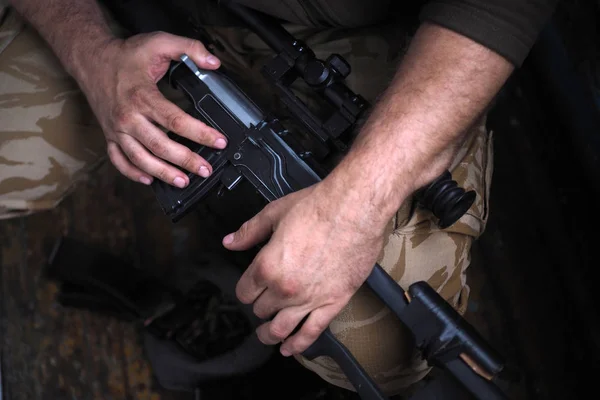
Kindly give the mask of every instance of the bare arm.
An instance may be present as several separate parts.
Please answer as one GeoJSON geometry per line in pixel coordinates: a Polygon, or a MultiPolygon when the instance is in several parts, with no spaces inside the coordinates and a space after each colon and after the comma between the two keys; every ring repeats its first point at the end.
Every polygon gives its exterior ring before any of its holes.
{"type": "Polygon", "coordinates": [[[171,62],[186,52],[201,68],[214,69],[220,66],[219,60],[210,54],[199,41],[159,32],[137,35],[125,40],[117,37],[112,33],[96,0],[10,0],[17,11],[24,16],[49,44],[68,72],[79,84],[98,120],[107,141],[107,152],[113,164],[124,175],[135,181],[149,185],[155,177],[175,186],[184,187],[189,184],[188,174],[179,168],[204,177],[212,174],[212,165],[188,148],[170,139],[160,127],[201,144],[223,149],[227,142],[221,133],[192,117],[164,97],[158,89],[157,83],[167,71],[171,62]]]}
{"type": "Polygon", "coordinates": [[[417,189],[432,181],[447,168],[466,131],[484,111],[513,70],[512,64],[496,53],[459,34],[436,25],[424,24],[419,29],[392,83],[377,105],[349,154],[327,180],[335,193],[340,192],[348,208],[353,208],[353,204],[362,204],[372,212],[363,216],[366,224],[372,224],[374,218],[384,225],[390,219],[407,196],[417,189]]]}
{"type": "Polygon", "coordinates": [[[116,39],[110,30],[101,10],[95,0],[9,0],[13,6],[40,34],[49,44],[64,66],[71,75],[80,75],[84,70],[82,58],[94,58],[94,49],[100,49],[112,40],[116,39]]]}

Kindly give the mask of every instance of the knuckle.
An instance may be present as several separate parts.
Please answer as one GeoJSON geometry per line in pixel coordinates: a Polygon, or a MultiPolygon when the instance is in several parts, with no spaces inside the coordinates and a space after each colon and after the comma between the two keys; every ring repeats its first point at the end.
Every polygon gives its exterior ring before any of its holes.
{"type": "Polygon", "coordinates": [[[270,345],[272,344],[264,333],[261,329],[257,328],[256,331],[257,337],[260,342],[266,345],[270,345]]]}
{"type": "Polygon", "coordinates": [[[265,309],[261,308],[257,303],[254,303],[253,310],[253,312],[258,318],[263,319],[267,318],[268,316],[268,314],[265,309]]]}
{"type": "Polygon", "coordinates": [[[152,137],[148,142],[148,147],[151,152],[160,157],[164,157],[167,153],[167,149],[165,145],[161,139],[160,138],[152,137]]]}
{"type": "Polygon", "coordinates": [[[146,92],[142,86],[136,86],[131,89],[130,90],[128,94],[129,100],[132,104],[138,105],[143,103],[146,97],[146,92]]]}
{"type": "Polygon", "coordinates": [[[115,144],[109,141],[108,140],[106,147],[106,153],[108,154],[109,158],[113,164],[116,157],[116,153],[115,144]]]}
{"type": "Polygon", "coordinates": [[[186,127],[186,119],[184,114],[177,112],[168,116],[167,119],[168,129],[178,133],[182,133],[186,127]]]}
{"type": "Polygon", "coordinates": [[[245,293],[239,282],[238,283],[236,287],[236,296],[241,303],[244,304],[248,304],[252,303],[252,299],[249,298],[245,293]]]}
{"type": "Polygon", "coordinates": [[[164,181],[169,183],[173,180],[169,177],[170,175],[168,169],[163,167],[161,167],[156,171],[155,176],[164,181]]]}
{"type": "Polygon", "coordinates": [[[236,235],[238,240],[241,239],[243,239],[247,237],[250,227],[251,223],[251,220],[248,220],[241,225],[236,235]]]}
{"type": "Polygon", "coordinates": [[[278,288],[279,293],[283,298],[288,299],[293,297],[297,295],[298,291],[298,285],[296,281],[288,279],[282,281],[279,285],[279,290],[278,288]]]}
{"type": "Polygon", "coordinates": [[[194,171],[198,168],[195,168],[196,163],[195,159],[196,161],[195,153],[189,150],[187,150],[182,157],[181,166],[189,170],[194,170],[194,171]]]}
{"type": "Polygon", "coordinates": [[[260,213],[261,218],[265,220],[270,223],[272,222],[274,218],[273,218],[276,214],[279,207],[279,200],[281,199],[279,199],[272,202],[268,203],[262,210],[260,213]]]}
{"type": "Polygon", "coordinates": [[[130,125],[133,119],[133,111],[128,107],[122,106],[117,108],[114,112],[114,126],[116,131],[122,131],[126,127],[130,125]]]}
{"type": "Polygon", "coordinates": [[[206,52],[206,49],[202,42],[199,41],[194,39],[189,39],[188,46],[188,52],[197,51],[202,53],[206,52]]]}
{"type": "Polygon", "coordinates": [[[280,341],[284,340],[287,336],[286,331],[284,327],[273,322],[274,323],[271,323],[268,330],[269,334],[271,337],[280,341]]]}
{"type": "Polygon", "coordinates": [[[313,321],[312,323],[308,324],[304,327],[304,331],[303,333],[308,337],[312,339],[317,337],[324,331],[327,326],[322,322],[320,321],[313,321]]]}
{"type": "Polygon", "coordinates": [[[209,144],[209,142],[212,137],[213,136],[209,133],[209,129],[206,125],[202,125],[202,129],[198,130],[197,136],[198,140],[199,141],[203,144],[209,144]]]}
{"type": "Polygon", "coordinates": [[[278,200],[273,201],[275,202],[270,202],[265,205],[261,211],[261,214],[268,215],[270,215],[274,210],[277,205],[278,200]]]}
{"type": "Polygon", "coordinates": [[[274,280],[274,272],[273,274],[274,269],[272,264],[268,262],[262,261],[257,266],[255,273],[255,279],[260,282],[270,282],[274,280]]]}
{"type": "Polygon", "coordinates": [[[255,302],[253,306],[253,312],[257,317],[262,318],[261,315],[262,314],[261,311],[260,307],[258,306],[256,302],[255,302]]]}
{"type": "MultiPolygon", "coordinates": [[[[244,242],[252,239],[253,232],[255,231],[256,217],[254,217],[242,224],[238,230],[235,234],[235,240],[239,242],[244,242]]],[[[265,259],[265,255],[261,254],[257,260],[259,264],[262,264],[265,259]]]]}
{"type": "Polygon", "coordinates": [[[300,354],[301,352],[300,350],[299,352],[298,346],[296,343],[297,340],[293,340],[289,341],[286,341],[286,346],[288,351],[293,355],[300,354]]]}
{"type": "Polygon", "coordinates": [[[147,89],[143,100],[145,105],[146,110],[154,110],[159,114],[164,106],[161,104],[165,98],[163,94],[155,87],[152,87],[147,89]]]}
{"type": "Polygon", "coordinates": [[[158,30],[156,31],[150,32],[145,34],[144,38],[145,40],[145,44],[150,46],[150,45],[154,46],[155,45],[162,44],[160,43],[156,43],[168,39],[168,35],[166,32],[158,30]]]}
{"type": "Polygon", "coordinates": [[[160,30],[158,30],[151,33],[151,38],[156,38],[167,37],[170,35],[164,31],[160,30]]]}
{"type": "Polygon", "coordinates": [[[126,152],[126,153],[128,157],[132,163],[139,166],[142,162],[143,160],[143,156],[142,152],[135,150],[130,150],[126,152]]]}

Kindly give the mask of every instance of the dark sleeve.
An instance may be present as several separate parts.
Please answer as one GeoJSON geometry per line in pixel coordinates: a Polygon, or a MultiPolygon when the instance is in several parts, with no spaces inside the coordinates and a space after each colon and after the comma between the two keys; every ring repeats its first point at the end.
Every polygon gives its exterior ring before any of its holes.
{"type": "Polygon", "coordinates": [[[459,33],[485,46],[501,55],[517,66],[521,65],[535,42],[540,31],[549,20],[558,0],[432,0],[425,4],[420,13],[421,20],[435,23],[459,33]]]}

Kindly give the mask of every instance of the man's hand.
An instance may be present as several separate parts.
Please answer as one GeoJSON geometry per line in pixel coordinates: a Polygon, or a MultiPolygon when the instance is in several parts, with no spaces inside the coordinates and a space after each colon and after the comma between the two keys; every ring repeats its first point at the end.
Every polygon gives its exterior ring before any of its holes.
{"type": "Polygon", "coordinates": [[[96,57],[89,57],[84,65],[78,68],[76,77],[101,125],[107,141],[107,151],[112,162],[119,171],[134,181],[150,184],[154,177],[181,188],[189,183],[188,175],[168,162],[205,178],[213,171],[211,165],[196,153],[170,139],[159,126],[198,143],[216,148],[223,148],[227,145],[224,136],[186,113],[165,98],[158,89],[156,83],[167,73],[171,60],[177,60],[185,52],[200,68],[215,69],[220,65],[218,59],[210,54],[199,41],[180,37],[165,33],[157,33],[137,35],[126,40],[112,40],[102,46],[96,57]]]}
{"type": "Polygon", "coordinates": [[[49,44],[69,74],[74,77],[82,89],[102,128],[107,141],[107,150],[112,162],[119,171],[131,179],[149,185],[155,177],[178,187],[185,187],[189,182],[187,171],[205,177],[213,171],[211,165],[186,147],[170,140],[161,127],[198,143],[216,148],[224,148],[226,143],[223,135],[190,116],[165,98],[158,90],[157,83],[166,73],[172,60],[179,61],[179,57],[185,53],[201,68],[216,69],[220,64],[219,60],[210,54],[200,42],[160,32],[137,35],[126,40],[116,38],[109,27],[96,0],[9,0],[12,5],[31,23],[49,44]]]}
{"type": "Polygon", "coordinates": [[[363,214],[357,216],[348,213],[325,183],[321,182],[307,189],[293,193],[268,205],[258,214],[246,223],[236,232],[225,237],[223,243],[229,250],[245,250],[271,237],[268,243],[259,253],[239,281],[236,289],[239,300],[247,304],[254,303],[254,313],[261,319],[275,318],[256,329],[262,343],[273,345],[284,341],[280,350],[283,355],[300,354],[312,344],[342,309],[366,279],[373,267],[383,243],[383,228],[375,221],[365,229],[363,214]],[[303,318],[311,313],[297,333],[289,337],[303,318]]]}

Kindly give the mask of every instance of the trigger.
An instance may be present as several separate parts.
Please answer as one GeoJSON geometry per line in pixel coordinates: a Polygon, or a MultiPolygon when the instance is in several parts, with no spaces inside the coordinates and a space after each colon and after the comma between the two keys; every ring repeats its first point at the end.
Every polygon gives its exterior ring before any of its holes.
{"type": "Polygon", "coordinates": [[[225,190],[227,189],[225,185],[221,183],[218,189],[217,193],[217,197],[220,198],[224,196],[225,194],[225,190]]]}
{"type": "Polygon", "coordinates": [[[231,191],[232,190],[241,182],[243,177],[241,173],[239,172],[237,168],[232,165],[228,165],[224,170],[220,177],[221,181],[226,188],[231,191]]]}

